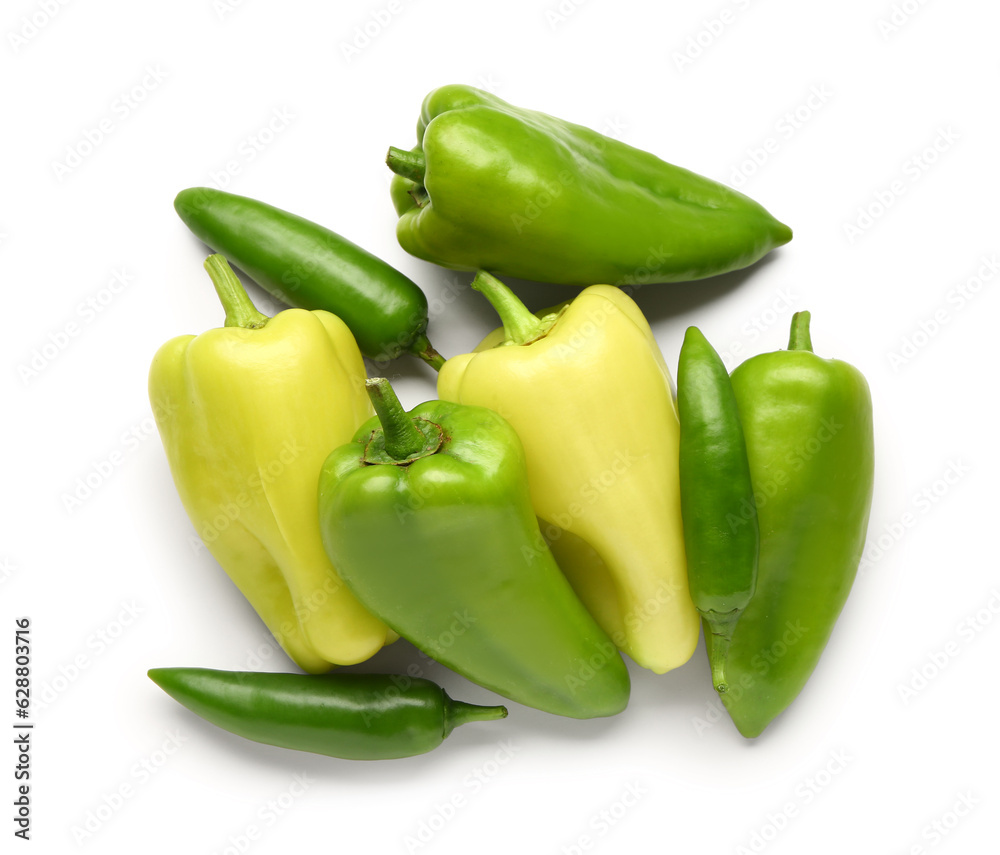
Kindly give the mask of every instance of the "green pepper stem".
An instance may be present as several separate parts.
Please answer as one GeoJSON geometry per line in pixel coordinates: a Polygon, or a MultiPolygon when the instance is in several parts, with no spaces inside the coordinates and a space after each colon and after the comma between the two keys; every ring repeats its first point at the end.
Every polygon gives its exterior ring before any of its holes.
{"type": "Polygon", "coordinates": [[[408,151],[393,147],[389,147],[385,162],[393,172],[420,185],[424,183],[426,166],[424,152],[419,149],[408,151]]]}
{"type": "Polygon", "coordinates": [[[725,673],[725,667],[731,642],[735,627],[743,610],[735,609],[729,612],[721,613],[713,611],[706,613],[702,613],[705,623],[705,632],[712,635],[710,663],[713,685],[718,693],[725,694],[728,690],[728,685],[725,673]]]}
{"type": "Polygon", "coordinates": [[[446,737],[457,727],[473,721],[487,721],[505,718],[508,714],[507,708],[501,705],[493,706],[487,706],[475,705],[460,701],[453,700],[445,692],[444,697],[444,736],[446,737]]]}
{"type": "Polygon", "coordinates": [[[424,436],[417,428],[413,420],[405,411],[388,381],[384,378],[366,379],[366,390],[375,410],[384,433],[386,453],[395,460],[403,460],[422,451],[426,441],[424,436]]]}
{"type": "Polygon", "coordinates": [[[218,296],[225,310],[225,327],[238,327],[248,329],[260,329],[268,322],[269,318],[257,310],[254,306],[241,282],[235,274],[224,256],[220,254],[213,254],[206,259],[204,266],[211,278],[218,296]]]}
{"type": "Polygon", "coordinates": [[[721,636],[717,636],[713,643],[710,663],[713,686],[720,695],[728,692],[728,685],[725,673],[725,667],[731,640],[721,636]]]}
{"type": "Polygon", "coordinates": [[[810,311],[801,311],[795,313],[792,318],[788,350],[795,350],[812,352],[812,347],[810,331],[810,311]]]}
{"type": "Polygon", "coordinates": [[[540,320],[528,310],[518,297],[502,282],[484,270],[479,270],[470,286],[484,295],[498,313],[504,328],[506,342],[516,345],[526,345],[543,336],[551,325],[540,320]]]}
{"type": "Polygon", "coordinates": [[[439,372],[446,360],[431,344],[428,338],[425,334],[420,334],[406,350],[412,354],[422,359],[433,368],[439,372]]]}

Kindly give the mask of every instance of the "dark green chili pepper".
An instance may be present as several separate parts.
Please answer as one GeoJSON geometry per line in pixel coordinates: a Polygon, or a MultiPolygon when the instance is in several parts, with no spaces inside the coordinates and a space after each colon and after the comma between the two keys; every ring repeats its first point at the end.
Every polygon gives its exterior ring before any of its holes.
{"type": "Polygon", "coordinates": [[[679,358],[677,399],[680,425],[680,474],[682,517],[691,596],[703,620],[706,637],[713,636],[709,649],[713,683],[720,694],[728,691],[724,663],[736,624],[755,592],[758,557],[759,535],[748,456],[735,395],[728,373],[719,355],[696,327],[688,328],[679,358]]]}
{"type": "Polygon", "coordinates": [[[407,351],[439,369],[444,361],[427,339],[428,309],[427,298],[415,283],[396,269],[341,236],[311,221],[255,200],[201,186],[180,191],[173,204],[179,216],[197,237],[223,256],[271,294],[291,306],[312,310],[323,309],[341,317],[353,334],[363,355],[376,360],[392,359],[407,351]]]}
{"type": "Polygon", "coordinates": [[[352,760],[394,759],[425,753],[437,747],[456,727],[469,722],[502,719],[508,714],[504,706],[477,706],[450,699],[442,688],[428,680],[397,675],[339,673],[317,676],[295,674],[234,672],[197,668],[159,668],[148,671],[149,677],[174,699],[204,719],[232,733],[260,743],[352,760]]]}

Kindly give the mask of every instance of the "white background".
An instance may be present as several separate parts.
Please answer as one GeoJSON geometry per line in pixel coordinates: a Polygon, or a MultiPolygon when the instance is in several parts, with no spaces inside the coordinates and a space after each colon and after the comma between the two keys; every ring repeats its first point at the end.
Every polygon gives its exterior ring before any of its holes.
{"type": "MultiPolygon", "coordinates": [[[[1000,588],[995,551],[997,230],[997,6],[986,2],[707,0],[686,3],[405,0],[348,3],[185,0],[167,4],[12,0],[0,15],[4,132],[0,244],[6,314],[2,339],[4,419],[0,608],[3,718],[13,720],[13,619],[30,615],[33,650],[33,847],[44,852],[574,852],[963,853],[994,846],[998,796],[995,712],[1000,588]],[[687,665],[661,678],[633,667],[632,705],[612,721],[566,721],[513,704],[507,721],[462,727],[435,753],[398,762],[352,763],[247,743],[194,718],[147,681],[146,668],[167,665],[292,670],[209,554],[192,548],[193,530],[176,497],[145,394],[148,363],[162,341],[221,325],[222,314],[201,264],[206,252],[171,209],[177,190],[212,183],[318,220],[400,267],[425,288],[432,301],[431,340],[449,356],[472,348],[496,321],[462,276],[410,258],[397,246],[383,155],[390,143],[408,149],[425,92],[450,81],[488,87],[510,102],[583,123],[745,191],[795,229],[795,239],[752,270],[706,282],[644,289],[639,295],[672,370],[685,327],[696,322],[730,362],[785,345],[792,310],[811,309],[815,350],[855,363],[870,380],[876,412],[877,480],[866,562],[820,666],[798,701],[755,742],[740,737],[713,697],[702,646],[687,665]],[[109,130],[74,168],[63,168],[103,120],[109,130]],[[88,477],[98,484],[82,502],[69,501],[88,477]]],[[[391,375],[407,407],[435,395],[431,370],[401,359],[391,375]]],[[[425,670],[459,698],[492,703],[491,694],[438,667],[425,670]]],[[[566,298],[564,289],[515,282],[516,291],[535,309],[566,298]]],[[[370,670],[389,671],[419,660],[402,641],[371,660],[370,670]]],[[[9,743],[0,772],[4,818],[12,814],[14,753],[9,743]]],[[[264,312],[280,308],[252,288],[264,312]]]]}

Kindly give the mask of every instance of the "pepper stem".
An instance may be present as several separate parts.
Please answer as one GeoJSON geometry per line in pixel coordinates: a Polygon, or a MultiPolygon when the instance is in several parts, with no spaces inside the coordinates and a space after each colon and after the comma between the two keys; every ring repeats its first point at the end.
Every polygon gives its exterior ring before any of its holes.
{"type": "Polygon", "coordinates": [[[241,282],[235,274],[224,256],[220,254],[213,254],[206,259],[204,266],[211,278],[218,296],[225,310],[226,316],[224,326],[251,329],[263,328],[270,318],[257,310],[254,306],[241,282]]]}
{"type": "Polygon", "coordinates": [[[471,287],[485,296],[499,315],[503,325],[505,334],[505,343],[517,345],[526,345],[544,336],[552,324],[540,320],[526,308],[519,298],[502,282],[484,270],[479,270],[471,283],[471,287]]]}
{"type": "Polygon", "coordinates": [[[475,705],[452,699],[444,692],[444,736],[446,737],[457,727],[470,722],[497,720],[507,717],[508,713],[507,708],[501,705],[493,706],[475,705]]]}
{"type": "Polygon", "coordinates": [[[728,690],[728,685],[725,673],[725,667],[732,638],[738,621],[742,613],[743,609],[734,609],[724,613],[713,610],[701,612],[703,620],[707,644],[710,635],[711,641],[709,658],[713,683],[714,687],[719,694],[725,694],[728,690]]]}
{"type": "Polygon", "coordinates": [[[812,346],[809,325],[810,327],[810,312],[806,311],[801,311],[794,314],[791,323],[791,327],[788,350],[795,350],[812,352],[812,346]]]}
{"type": "Polygon", "coordinates": [[[428,338],[425,334],[420,334],[406,350],[412,354],[422,359],[437,371],[440,371],[446,360],[431,344],[428,338]]]}
{"type": "Polygon", "coordinates": [[[417,428],[413,420],[405,411],[388,381],[384,378],[366,379],[366,390],[375,410],[384,433],[386,453],[395,460],[403,460],[424,450],[426,438],[417,428]]]}
{"type": "Polygon", "coordinates": [[[424,183],[426,166],[424,153],[419,148],[411,151],[407,151],[394,147],[389,147],[386,159],[386,163],[391,171],[420,185],[424,183]]]}

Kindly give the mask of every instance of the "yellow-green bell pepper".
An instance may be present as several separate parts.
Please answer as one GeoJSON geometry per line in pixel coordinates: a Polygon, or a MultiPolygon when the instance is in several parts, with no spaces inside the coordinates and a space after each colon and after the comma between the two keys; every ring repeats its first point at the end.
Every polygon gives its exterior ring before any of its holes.
{"type": "Polygon", "coordinates": [[[681,517],[678,468],[679,426],[668,370],[648,324],[636,304],[619,288],[602,284],[588,287],[573,301],[533,316],[503,283],[481,270],[473,283],[495,306],[505,326],[487,337],[474,352],[449,359],[439,373],[438,390],[440,399],[492,408],[512,424],[524,444],[532,502],[559,565],[592,615],[617,645],[642,666],[660,674],[684,664],[695,651],[700,621],[689,594],[681,517]]]}
{"type": "Polygon", "coordinates": [[[269,319],[256,310],[223,256],[214,255],[205,264],[226,311],[226,327],[171,339],[154,356],[149,378],[149,392],[174,481],[186,511],[208,549],[240,589],[289,656],[304,670],[315,673],[366,660],[396,635],[365,610],[339,578],[324,551],[318,521],[318,476],[328,452],[349,441],[357,429],[373,412],[364,386],[365,372],[362,356],[348,327],[331,312],[288,309],[269,319]]]}

